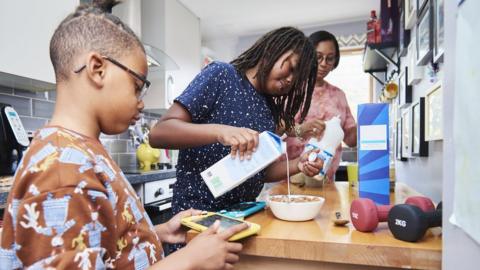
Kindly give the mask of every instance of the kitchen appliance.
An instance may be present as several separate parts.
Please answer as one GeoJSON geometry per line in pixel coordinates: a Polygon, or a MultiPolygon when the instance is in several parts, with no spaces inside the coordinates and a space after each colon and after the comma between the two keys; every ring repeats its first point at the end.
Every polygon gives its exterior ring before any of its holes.
{"type": "Polygon", "coordinates": [[[29,139],[18,114],[11,105],[0,103],[1,116],[0,117],[0,176],[5,175],[13,175],[22,157],[24,152],[30,143],[29,139]]]}
{"type": "MultiPolygon", "coordinates": [[[[152,222],[155,225],[167,222],[173,217],[171,205],[172,205],[173,190],[173,186],[176,181],[176,178],[169,178],[151,182],[147,182],[143,184],[143,195],[144,207],[152,222]]],[[[166,243],[162,243],[163,248],[165,257],[171,252],[173,252],[171,245],[166,243]]]]}
{"type": "Polygon", "coordinates": [[[171,205],[173,193],[173,186],[176,181],[175,177],[174,178],[166,179],[149,182],[145,183],[143,188],[144,196],[144,206],[153,224],[158,224],[163,223],[169,220],[172,216],[171,205]]]}

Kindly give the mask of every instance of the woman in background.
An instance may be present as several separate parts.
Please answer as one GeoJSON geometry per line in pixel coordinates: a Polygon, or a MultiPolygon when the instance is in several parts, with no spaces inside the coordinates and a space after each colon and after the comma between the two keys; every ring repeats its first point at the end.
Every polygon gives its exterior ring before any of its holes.
{"type": "MultiPolygon", "coordinates": [[[[301,124],[297,123],[292,131],[288,132],[287,149],[289,158],[293,159],[299,156],[304,150],[306,142],[312,137],[322,136],[325,125],[324,122],[338,115],[341,120],[341,125],[344,132],[344,143],[350,147],[356,147],[357,141],[356,124],[351,112],[344,92],[340,89],[325,80],[328,74],[338,66],[340,58],[339,46],[335,36],[327,31],[317,31],[309,36],[310,40],[315,47],[318,67],[315,86],[310,108],[304,122],[301,124]]],[[[339,145],[329,168],[326,174],[326,181],[331,182],[335,180],[334,176],[340,162],[342,151],[342,145],[339,145]]],[[[303,181],[304,175],[300,174],[295,180],[299,182],[303,181]]],[[[297,120],[300,120],[297,114],[297,120]]]]}

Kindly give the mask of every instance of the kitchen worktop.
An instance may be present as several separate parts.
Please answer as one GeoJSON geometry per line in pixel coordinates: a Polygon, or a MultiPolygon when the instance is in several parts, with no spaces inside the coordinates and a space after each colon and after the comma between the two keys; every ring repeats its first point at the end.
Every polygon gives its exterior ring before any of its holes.
{"type": "MultiPolygon", "coordinates": [[[[423,239],[416,243],[403,242],[394,238],[390,232],[386,223],[381,223],[373,233],[363,233],[355,230],[351,223],[344,227],[335,227],[332,221],[335,217],[335,212],[340,211],[343,217],[349,219],[350,202],[357,197],[356,189],[349,187],[348,183],[338,183],[326,185],[322,188],[313,188],[292,186],[292,194],[306,194],[323,196],[326,200],[319,214],[314,220],[302,222],[288,222],[275,218],[269,209],[260,212],[251,216],[247,220],[261,225],[261,232],[256,236],[242,240],[244,247],[241,253],[241,259],[234,269],[383,269],[402,268],[425,269],[441,269],[442,240],[440,236],[435,236],[429,231],[423,239]]],[[[271,194],[287,194],[286,183],[282,183],[273,187],[271,194]]]]}
{"type": "Polygon", "coordinates": [[[131,171],[125,171],[124,173],[128,181],[133,185],[160,180],[172,178],[176,178],[176,171],[175,169],[171,169],[169,170],[154,170],[146,172],[136,172],[132,173],[131,171]]]}

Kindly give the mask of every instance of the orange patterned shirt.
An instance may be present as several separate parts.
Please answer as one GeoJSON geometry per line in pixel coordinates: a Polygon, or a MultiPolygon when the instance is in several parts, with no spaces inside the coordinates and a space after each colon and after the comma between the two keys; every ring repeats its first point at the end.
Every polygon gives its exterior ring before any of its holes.
{"type": "Polygon", "coordinates": [[[50,126],[37,131],[31,145],[25,154],[16,172],[13,186],[9,195],[4,215],[4,223],[0,251],[0,269],[13,269],[26,267],[70,269],[103,269],[108,268],[131,269],[144,269],[162,258],[163,252],[160,241],[148,216],[135,192],[121,171],[99,141],[60,127],[50,126]]]}

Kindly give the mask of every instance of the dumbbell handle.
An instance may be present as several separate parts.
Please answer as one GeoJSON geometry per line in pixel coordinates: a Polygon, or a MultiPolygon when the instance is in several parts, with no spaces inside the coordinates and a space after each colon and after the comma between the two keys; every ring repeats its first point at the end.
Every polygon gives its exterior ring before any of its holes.
{"type": "Polygon", "coordinates": [[[388,214],[390,210],[393,206],[394,205],[377,205],[377,213],[378,219],[380,222],[389,220],[388,219],[388,214]]]}
{"type": "Polygon", "coordinates": [[[427,212],[424,213],[428,221],[429,227],[437,227],[442,226],[442,211],[440,210],[436,210],[427,212]]]}
{"type": "MultiPolygon", "coordinates": [[[[435,208],[432,202],[424,197],[418,196],[411,196],[413,197],[408,197],[405,202],[407,204],[415,205],[421,209],[425,212],[433,210],[435,208]]],[[[390,205],[377,205],[377,213],[379,221],[387,221],[388,219],[388,213],[394,205],[390,205]]]]}

